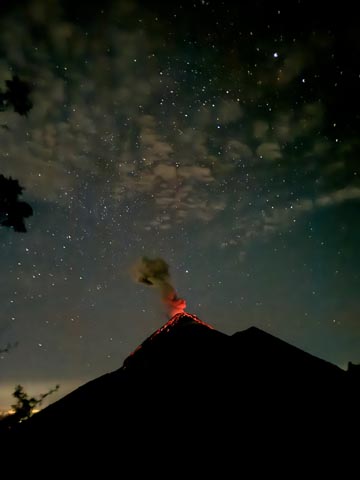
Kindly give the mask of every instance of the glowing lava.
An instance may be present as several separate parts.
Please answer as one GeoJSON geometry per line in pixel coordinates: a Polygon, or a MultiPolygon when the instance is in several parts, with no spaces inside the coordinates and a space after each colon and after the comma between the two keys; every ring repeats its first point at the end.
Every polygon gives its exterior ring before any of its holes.
{"type": "MultiPolygon", "coordinates": [[[[209,329],[213,330],[213,327],[199,319],[196,315],[190,314],[185,312],[181,312],[176,314],[162,326],[157,330],[141,344],[128,356],[124,363],[123,368],[126,369],[128,365],[132,362],[136,354],[142,351],[152,344],[153,340],[158,337],[162,334],[169,334],[175,328],[186,328],[192,325],[200,325],[209,329]]],[[[185,303],[182,299],[176,299],[180,301],[185,303]]]]}
{"type": "Polygon", "coordinates": [[[163,332],[168,332],[177,325],[181,325],[183,326],[192,324],[196,324],[204,326],[210,329],[213,329],[213,327],[205,322],[199,319],[196,315],[190,314],[186,312],[182,312],[176,314],[161,327],[150,336],[148,340],[151,340],[158,335],[163,332]]]}
{"type": "Polygon", "coordinates": [[[157,258],[151,259],[147,257],[142,257],[132,268],[132,274],[135,280],[148,286],[157,288],[161,293],[161,298],[167,309],[167,313],[170,318],[179,313],[184,313],[186,307],[186,303],[184,299],[178,297],[171,281],[168,264],[161,258],[157,258]]]}
{"type": "Polygon", "coordinates": [[[185,313],[186,303],[187,302],[183,299],[178,297],[175,291],[171,288],[169,292],[167,288],[163,293],[163,301],[166,306],[168,315],[170,319],[171,318],[175,315],[181,313],[185,313]]]}

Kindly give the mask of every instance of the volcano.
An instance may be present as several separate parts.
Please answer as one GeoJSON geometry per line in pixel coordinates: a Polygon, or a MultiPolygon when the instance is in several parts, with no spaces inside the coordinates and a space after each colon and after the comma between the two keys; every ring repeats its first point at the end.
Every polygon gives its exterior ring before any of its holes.
{"type": "Polygon", "coordinates": [[[148,338],[127,358],[120,369],[89,382],[40,412],[8,434],[8,445],[40,445],[53,459],[72,451],[72,462],[80,461],[74,453],[80,448],[95,454],[91,461],[97,463],[105,460],[113,466],[119,462],[124,462],[135,450],[141,459],[146,455],[159,455],[165,448],[171,448],[172,455],[178,450],[189,449],[207,456],[209,451],[228,452],[251,445],[263,446],[270,450],[276,445],[275,432],[282,442],[298,445],[304,433],[308,441],[338,441],[337,434],[340,428],[353,427],[358,401],[357,378],[334,365],[311,355],[259,329],[252,327],[229,336],[214,329],[193,315],[184,313],[176,315],[148,338]],[[116,447],[116,456],[109,456],[109,451],[116,447]],[[99,405],[105,405],[99,414],[99,405]]]}

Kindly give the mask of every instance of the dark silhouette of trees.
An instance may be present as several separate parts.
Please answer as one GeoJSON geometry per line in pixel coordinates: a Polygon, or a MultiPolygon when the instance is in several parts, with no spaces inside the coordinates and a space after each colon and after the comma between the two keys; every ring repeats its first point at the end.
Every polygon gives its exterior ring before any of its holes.
{"type": "Polygon", "coordinates": [[[23,385],[17,385],[13,393],[13,397],[16,399],[16,403],[11,406],[12,412],[4,415],[0,420],[0,434],[3,432],[9,431],[19,423],[29,419],[34,413],[35,409],[41,405],[44,399],[55,392],[59,390],[59,385],[57,385],[52,389],[47,392],[36,397],[30,397],[25,391],[23,385]]]}
{"type": "MultiPolygon", "coordinates": [[[[7,178],[0,173],[0,226],[11,227],[17,232],[26,232],[24,219],[33,215],[33,209],[29,204],[18,199],[23,193],[24,188],[20,186],[19,181],[11,177],[7,178]]],[[[36,407],[40,405],[46,397],[58,390],[59,385],[38,397],[29,397],[21,385],[17,385],[13,393],[17,403],[12,405],[13,413],[0,417],[0,433],[10,429],[15,425],[31,417],[36,407]]],[[[11,107],[20,115],[27,116],[33,105],[29,97],[31,90],[30,86],[16,75],[14,75],[11,80],[6,80],[6,91],[0,90],[0,112],[4,111],[11,107]]],[[[7,353],[13,348],[17,346],[17,343],[13,344],[8,344],[4,347],[0,349],[0,354],[7,353]]],[[[9,130],[8,125],[0,125],[4,129],[9,130]]]]}
{"type": "MultiPolygon", "coordinates": [[[[12,227],[16,232],[26,232],[24,219],[34,214],[32,208],[27,202],[19,201],[18,197],[22,194],[23,188],[19,184],[18,180],[12,179],[11,177],[7,178],[0,174],[0,226],[12,227]]],[[[11,80],[6,80],[6,91],[0,90],[0,112],[6,110],[11,107],[20,115],[27,115],[33,105],[29,97],[31,90],[30,86],[16,75],[14,75],[11,80]]],[[[8,130],[7,125],[1,125],[1,127],[8,130]]]]}
{"type": "Polygon", "coordinates": [[[25,391],[22,385],[17,385],[13,393],[14,398],[18,401],[12,405],[12,407],[15,413],[12,414],[14,419],[17,423],[26,420],[31,417],[35,408],[41,405],[44,399],[59,389],[59,385],[57,385],[46,393],[42,394],[38,397],[29,397],[25,391]]]}
{"type": "Polygon", "coordinates": [[[21,201],[17,198],[22,194],[23,188],[19,184],[18,180],[12,179],[11,177],[7,178],[0,174],[0,226],[12,227],[17,232],[26,232],[26,229],[24,219],[33,215],[33,209],[28,203],[21,201]]]}
{"type": "Polygon", "coordinates": [[[3,93],[0,89],[0,111],[6,110],[10,107],[13,107],[14,111],[21,115],[25,115],[26,116],[33,106],[32,102],[29,97],[31,90],[30,86],[25,82],[19,79],[18,75],[14,75],[11,80],[6,80],[6,89],[3,93]]]}

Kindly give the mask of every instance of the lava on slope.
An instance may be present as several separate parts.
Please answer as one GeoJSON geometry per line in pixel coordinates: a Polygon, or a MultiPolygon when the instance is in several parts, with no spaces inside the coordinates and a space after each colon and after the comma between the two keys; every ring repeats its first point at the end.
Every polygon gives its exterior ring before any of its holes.
{"type": "Polygon", "coordinates": [[[205,322],[199,319],[196,315],[190,314],[186,312],[182,312],[176,314],[162,326],[157,330],[141,344],[131,353],[124,363],[124,367],[126,366],[127,362],[131,361],[132,357],[143,349],[148,347],[154,340],[164,333],[170,334],[174,328],[185,328],[191,326],[200,326],[205,327],[211,330],[214,330],[214,328],[205,322]]]}

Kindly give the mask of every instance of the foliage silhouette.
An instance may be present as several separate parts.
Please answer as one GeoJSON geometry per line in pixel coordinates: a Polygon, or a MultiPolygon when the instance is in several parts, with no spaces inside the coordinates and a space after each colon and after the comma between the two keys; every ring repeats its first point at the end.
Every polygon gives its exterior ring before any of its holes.
{"type": "Polygon", "coordinates": [[[0,111],[6,110],[12,106],[15,112],[23,116],[27,116],[33,105],[29,97],[31,90],[30,86],[25,82],[19,79],[18,75],[14,75],[11,80],[6,80],[6,86],[7,88],[5,92],[0,91],[0,111]]]}
{"type": "Polygon", "coordinates": [[[55,392],[59,389],[59,385],[56,385],[54,388],[43,394],[41,394],[37,397],[30,397],[25,391],[23,386],[19,384],[15,388],[13,395],[16,400],[17,400],[15,404],[11,405],[13,412],[4,415],[2,418],[0,416],[0,432],[8,431],[15,427],[17,424],[29,419],[33,415],[36,408],[41,405],[44,399],[55,392]]]}
{"type": "MultiPolygon", "coordinates": [[[[16,232],[26,232],[26,228],[24,222],[24,218],[30,217],[33,213],[32,207],[27,203],[17,199],[22,193],[23,189],[17,180],[13,180],[11,177],[7,178],[0,174],[0,226],[12,227],[16,232]]],[[[12,79],[6,81],[6,91],[0,90],[0,111],[4,111],[11,107],[19,114],[27,116],[33,105],[29,97],[31,90],[30,86],[16,75],[13,75],[12,79]]],[[[1,128],[9,131],[9,127],[4,123],[1,128]]]]}
{"type": "Polygon", "coordinates": [[[22,194],[23,188],[19,184],[18,180],[12,179],[12,177],[7,178],[0,173],[0,226],[12,227],[17,232],[25,232],[27,231],[25,226],[24,219],[33,215],[33,209],[28,203],[21,201],[17,198],[22,194]]]}
{"type": "Polygon", "coordinates": [[[38,397],[29,397],[25,391],[22,385],[17,385],[14,390],[13,395],[17,401],[12,407],[15,412],[13,415],[16,421],[19,422],[26,420],[32,416],[34,409],[38,406],[40,406],[44,399],[59,389],[59,385],[57,385],[46,393],[42,394],[38,397]]]}

